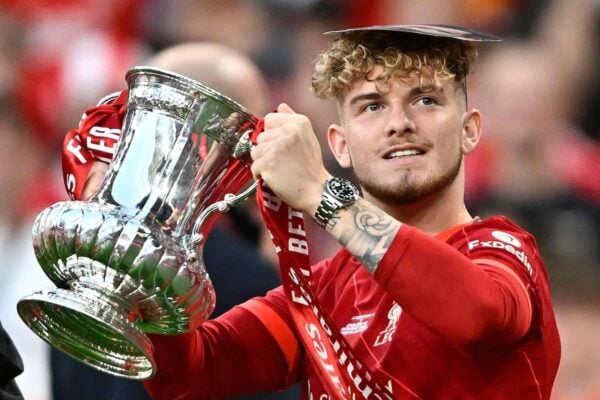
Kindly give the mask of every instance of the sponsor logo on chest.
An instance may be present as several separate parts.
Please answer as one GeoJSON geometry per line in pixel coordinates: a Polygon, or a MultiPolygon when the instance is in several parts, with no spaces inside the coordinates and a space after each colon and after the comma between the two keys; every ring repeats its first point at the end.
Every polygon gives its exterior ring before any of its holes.
{"type": "MultiPolygon", "coordinates": [[[[391,342],[396,331],[402,310],[400,306],[393,301],[387,313],[387,325],[378,334],[373,344],[374,348],[391,342]]],[[[373,313],[366,314],[361,314],[353,316],[350,321],[341,329],[341,333],[345,336],[362,333],[368,329],[372,319],[375,314],[373,313]]]]}
{"type": "Polygon", "coordinates": [[[360,333],[364,331],[368,328],[369,324],[369,320],[374,316],[373,312],[368,314],[364,314],[356,315],[352,317],[350,322],[343,327],[342,326],[341,333],[343,335],[348,335],[360,333]]]}

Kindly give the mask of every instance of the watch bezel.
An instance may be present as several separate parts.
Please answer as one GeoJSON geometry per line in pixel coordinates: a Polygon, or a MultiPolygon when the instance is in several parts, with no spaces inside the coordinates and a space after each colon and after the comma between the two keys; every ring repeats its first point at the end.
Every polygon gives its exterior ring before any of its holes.
{"type": "Polygon", "coordinates": [[[358,199],[360,193],[356,185],[350,181],[346,179],[334,177],[327,180],[325,186],[326,191],[344,206],[352,203],[358,199]]]}

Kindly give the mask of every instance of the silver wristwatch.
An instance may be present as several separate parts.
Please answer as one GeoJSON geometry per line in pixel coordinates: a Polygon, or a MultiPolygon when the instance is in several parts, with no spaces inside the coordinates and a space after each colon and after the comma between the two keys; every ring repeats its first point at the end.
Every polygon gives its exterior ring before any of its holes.
{"type": "Polygon", "coordinates": [[[353,183],[345,179],[335,177],[328,179],[324,182],[324,190],[319,204],[314,215],[314,218],[318,225],[324,228],[337,211],[337,210],[348,207],[358,199],[359,195],[359,190],[353,183]]]}

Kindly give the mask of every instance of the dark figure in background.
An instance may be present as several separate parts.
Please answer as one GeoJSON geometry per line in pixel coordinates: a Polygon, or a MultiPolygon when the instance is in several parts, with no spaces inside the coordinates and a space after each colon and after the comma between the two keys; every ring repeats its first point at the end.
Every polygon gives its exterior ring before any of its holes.
{"type": "Polygon", "coordinates": [[[19,400],[23,399],[20,391],[15,381],[16,376],[17,376],[23,372],[23,363],[11,339],[0,323],[0,400],[19,400]]]}

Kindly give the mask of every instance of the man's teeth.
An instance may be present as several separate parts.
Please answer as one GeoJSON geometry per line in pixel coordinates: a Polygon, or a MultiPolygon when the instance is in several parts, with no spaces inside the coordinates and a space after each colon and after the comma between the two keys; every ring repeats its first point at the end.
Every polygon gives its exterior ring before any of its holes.
{"type": "Polygon", "coordinates": [[[415,155],[420,155],[421,153],[420,151],[416,150],[412,149],[414,150],[409,150],[397,151],[390,154],[388,158],[394,158],[410,156],[415,155]]]}

